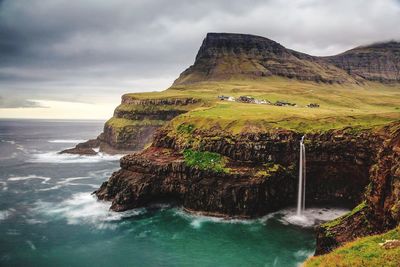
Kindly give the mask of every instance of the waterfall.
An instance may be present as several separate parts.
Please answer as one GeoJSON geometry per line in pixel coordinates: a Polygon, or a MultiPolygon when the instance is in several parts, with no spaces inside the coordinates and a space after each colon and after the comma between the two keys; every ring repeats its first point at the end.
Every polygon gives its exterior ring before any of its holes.
{"type": "Polygon", "coordinates": [[[299,171],[299,176],[298,189],[297,210],[297,216],[301,216],[305,208],[305,197],[306,177],[306,157],[304,141],[304,135],[301,139],[300,144],[300,150],[299,171]]]}

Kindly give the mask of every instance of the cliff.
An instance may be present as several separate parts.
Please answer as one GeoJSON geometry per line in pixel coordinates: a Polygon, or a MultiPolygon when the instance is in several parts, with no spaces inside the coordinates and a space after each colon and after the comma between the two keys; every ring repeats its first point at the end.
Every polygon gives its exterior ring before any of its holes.
{"type": "Polygon", "coordinates": [[[398,123],[384,127],[379,134],[384,138],[384,142],[380,146],[377,152],[375,162],[371,167],[369,173],[370,177],[368,186],[366,187],[363,202],[348,214],[331,222],[321,225],[317,231],[317,242],[316,255],[323,254],[328,252],[346,242],[351,241],[357,238],[373,234],[381,233],[394,228],[400,223],[400,124],[398,123]]]}
{"type": "Polygon", "coordinates": [[[83,143],[77,144],[74,148],[65,150],[60,153],[93,155],[97,153],[94,149],[98,147],[100,152],[114,153],[126,153],[140,150],[151,141],[152,134],[160,127],[173,118],[188,111],[193,108],[199,105],[201,100],[190,97],[185,97],[149,98],[143,99],[127,94],[122,97],[121,104],[115,109],[113,117],[105,123],[103,132],[95,139],[83,143]]]}
{"type": "MultiPolygon", "coordinates": [[[[195,131],[188,134],[183,133],[175,134],[169,130],[158,130],[152,146],[141,152],[121,158],[121,170],[115,173],[96,193],[99,198],[112,201],[112,209],[119,211],[146,205],[154,201],[172,200],[190,211],[228,217],[257,217],[295,203],[297,185],[297,171],[296,166],[298,151],[298,142],[302,134],[290,131],[283,131],[255,134],[245,134],[226,136],[219,132],[209,132],[195,131]],[[204,160],[201,153],[214,153],[224,158],[224,169],[202,169],[185,158],[183,153],[188,150],[200,151],[199,162],[204,160]]],[[[375,160],[373,151],[377,151],[382,138],[369,131],[353,133],[350,128],[342,130],[334,130],[321,134],[306,134],[308,167],[307,172],[307,202],[317,204],[325,203],[346,202],[354,205],[361,201],[364,188],[369,182],[369,168],[375,160]]]]}
{"type": "Polygon", "coordinates": [[[362,78],[363,79],[382,82],[391,83],[400,81],[400,42],[390,41],[392,42],[378,43],[365,46],[361,46],[350,50],[338,55],[323,58],[328,62],[344,70],[350,75],[362,78]]]}

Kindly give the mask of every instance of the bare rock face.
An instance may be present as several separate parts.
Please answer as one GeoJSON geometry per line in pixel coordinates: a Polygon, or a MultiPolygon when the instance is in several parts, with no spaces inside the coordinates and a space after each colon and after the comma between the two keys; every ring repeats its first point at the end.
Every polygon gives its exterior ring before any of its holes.
{"type": "Polygon", "coordinates": [[[355,48],[338,55],[324,58],[324,59],[338,67],[345,70],[350,75],[360,77],[363,79],[381,82],[400,82],[400,42],[391,41],[391,42],[372,44],[374,45],[363,46],[355,48]]]}
{"type": "Polygon", "coordinates": [[[263,37],[245,34],[217,33],[208,33],[201,46],[196,57],[195,63],[183,72],[173,85],[177,85],[191,83],[208,80],[224,80],[234,78],[255,78],[274,75],[295,79],[330,83],[350,81],[353,79],[346,72],[325,61],[318,58],[314,57],[288,49],[276,42],[263,37]]]}
{"type": "Polygon", "coordinates": [[[344,216],[326,224],[321,225],[317,230],[317,240],[316,255],[324,254],[345,243],[364,236],[381,233],[394,228],[400,223],[400,123],[394,123],[384,128],[380,133],[384,140],[377,153],[375,162],[370,169],[370,173],[369,184],[366,188],[362,203],[356,207],[353,211],[344,216]]]}
{"type": "MultiPolygon", "coordinates": [[[[109,180],[102,185],[96,193],[99,199],[112,201],[111,210],[120,211],[145,206],[152,202],[173,200],[182,204],[186,210],[214,216],[250,218],[262,215],[275,210],[290,202],[295,191],[294,182],[294,176],[281,166],[267,176],[252,176],[253,172],[243,172],[227,173],[196,169],[185,165],[182,155],[174,153],[173,150],[162,148],[151,147],[142,152],[121,158],[121,170],[115,172],[109,180]]],[[[243,166],[230,166],[237,170],[251,169],[243,166]]]]}

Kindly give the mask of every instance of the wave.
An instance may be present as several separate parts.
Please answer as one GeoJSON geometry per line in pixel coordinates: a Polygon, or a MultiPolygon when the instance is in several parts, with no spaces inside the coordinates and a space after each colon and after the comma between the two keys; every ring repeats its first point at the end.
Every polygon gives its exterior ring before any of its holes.
{"type": "Polygon", "coordinates": [[[36,246],[34,244],[31,240],[26,240],[26,242],[31,249],[32,250],[36,250],[36,246]]]}
{"type": "Polygon", "coordinates": [[[72,181],[87,179],[88,179],[92,178],[87,176],[83,176],[81,177],[73,177],[65,178],[61,181],[56,182],[59,184],[68,184],[72,181]]]}
{"type": "Polygon", "coordinates": [[[201,228],[202,224],[209,222],[214,223],[246,224],[264,224],[268,221],[272,219],[278,220],[280,222],[285,225],[294,225],[309,228],[307,227],[312,227],[326,221],[332,220],[343,215],[349,211],[348,209],[334,208],[310,208],[305,210],[302,217],[297,216],[295,208],[284,209],[276,212],[270,213],[260,218],[254,219],[234,219],[201,215],[194,214],[186,212],[181,208],[175,208],[174,212],[175,214],[184,218],[189,221],[191,226],[196,229],[201,228]]]}
{"type": "Polygon", "coordinates": [[[99,153],[96,155],[91,155],[87,156],[83,155],[65,154],[60,154],[57,152],[48,152],[44,153],[33,154],[32,157],[28,162],[37,163],[59,163],[57,164],[66,163],[94,163],[108,161],[116,161],[120,159],[124,154],[111,155],[103,153],[99,153]]]}
{"type": "Polygon", "coordinates": [[[2,221],[8,219],[16,210],[12,208],[11,209],[5,210],[0,210],[0,221],[2,221]]]}
{"type": "Polygon", "coordinates": [[[7,191],[8,189],[7,183],[3,181],[0,181],[0,187],[2,191],[7,191]]]}
{"type": "Polygon", "coordinates": [[[54,190],[58,189],[62,187],[61,185],[54,185],[56,186],[47,187],[49,188],[36,189],[35,191],[41,192],[43,191],[47,191],[54,190]]]}
{"type": "Polygon", "coordinates": [[[43,180],[42,183],[42,184],[46,184],[51,178],[49,177],[33,175],[29,175],[27,176],[18,176],[10,177],[6,180],[11,181],[20,181],[34,179],[38,179],[43,180]]]}
{"type": "Polygon", "coordinates": [[[45,202],[39,201],[35,203],[34,212],[43,214],[52,218],[65,219],[68,224],[76,225],[85,224],[89,224],[93,225],[99,229],[110,228],[114,229],[118,226],[112,222],[123,220],[122,219],[138,215],[143,213],[146,209],[136,209],[124,212],[115,212],[109,210],[110,204],[109,202],[100,201],[88,191],[84,193],[78,193],[74,194],[69,198],[59,203],[45,202]]]}
{"type": "Polygon", "coordinates": [[[107,178],[107,179],[111,176],[113,172],[117,171],[120,168],[118,167],[110,169],[111,168],[109,168],[101,170],[91,171],[88,174],[89,177],[92,178],[107,178]]]}
{"type": "Polygon", "coordinates": [[[309,227],[313,227],[323,222],[329,221],[339,217],[343,215],[349,211],[348,209],[338,208],[309,208],[303,211],[303,214],[299,217],[295,208],[291,208],[287,209],[284,209],[268,215],[264,217],[264,222],[272,218],[275,218],[285,225],[289,225],[289,224],[303,227],[307,228],[309,227]]]}
{"type": "Polygon", "coordinates": [[[87,140],[73,139],[57,139],[55,140],[50,140],[47,142],[52,143],[73,143],[75,144],[84,142],[87,140]]]}
{"type": "Polygon", "coordinates": [[[16,142],[12,140],[0,140],[0,142],[8,143],[14,145],[16,144],[16,142]]]}

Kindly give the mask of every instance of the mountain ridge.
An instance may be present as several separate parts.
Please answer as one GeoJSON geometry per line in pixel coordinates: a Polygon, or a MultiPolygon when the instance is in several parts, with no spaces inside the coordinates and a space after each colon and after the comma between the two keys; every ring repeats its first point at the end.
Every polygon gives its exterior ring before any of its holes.
{"type": "Polygon", "coordinates": [[[301,80],[328,83],[362,82],[366,80],[385,82],[400,82],[400,46],[398,42],[392,41],[357,47],[334,56],[324,57],[319,57],[289,49],[275,41],[261,36],[235,33],[208,33],[205,38],[196,56],[194,64],[181,73],[173,85],[187,84],[210,80],[228,80],[234,78],[256,78],[268,76],[279,76],[301,80]],[[366,47],[371,51],[366,56],[360,57],[350,51],[357,51],[366,47]],[[387,52],[382,55],[381,49],[387,52]]]}

